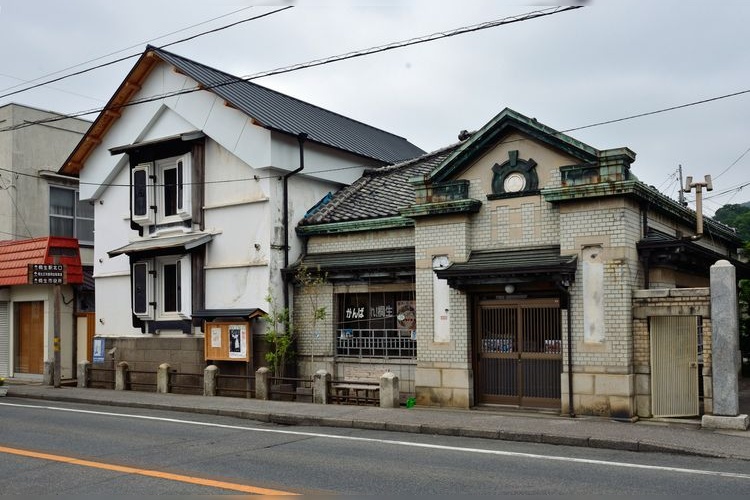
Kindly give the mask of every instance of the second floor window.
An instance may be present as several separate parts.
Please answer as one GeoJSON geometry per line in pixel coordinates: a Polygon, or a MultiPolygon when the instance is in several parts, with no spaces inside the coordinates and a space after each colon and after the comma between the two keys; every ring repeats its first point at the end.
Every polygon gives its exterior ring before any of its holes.
{"type": "Polygon", "coordinates": [[[132,185],[132,220],[142,226],[166,224],[187,220],[192,217],[190,189],[191,183],[191,172],[190,155],[185,155],[139,164],[133,168],[131,175],[132,185]]]}
{"type": "Polygon", "coordinates": [[[78,192],[73,189],[50,186],[50,193],[49,218],[50,222],[49,233],[52,236],[70,237],[77,238],[82,244],[94,244],[94,207],[89,202],[80,202],[78,192]]]}

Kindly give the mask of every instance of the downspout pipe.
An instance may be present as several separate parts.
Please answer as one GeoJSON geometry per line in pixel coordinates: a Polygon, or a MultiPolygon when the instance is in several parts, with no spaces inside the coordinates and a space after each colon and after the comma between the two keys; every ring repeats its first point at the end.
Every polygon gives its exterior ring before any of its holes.
{"type": "MultiPolygon", "coordinates": [[[[297,135],[299,147],[299,167],[283,176],[283,221],[284,243],[284,270],[289,266],[289,207],[288,184],[288,179],[300,172],[304,169],[304,143],[308,137],[307,133],[302,132],[297,135]]],[[[287,277],[282,272],[282,276],[284,299],[284,308],[288,310],[289,306],[289,295],[287,277]]]]}

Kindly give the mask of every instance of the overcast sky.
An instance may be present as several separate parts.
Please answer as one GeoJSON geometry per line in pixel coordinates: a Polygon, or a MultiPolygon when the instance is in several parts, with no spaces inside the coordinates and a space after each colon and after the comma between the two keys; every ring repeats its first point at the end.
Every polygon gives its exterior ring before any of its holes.
{"type": "MultiPolygon", "coordinates": [[[[598,149],[627,146],[638,154],[632,170],[642,180],[677,199],[677,165],[698,180],[711,173],[714,187],[703,205],[709,214],[724,204],[750,201],[750,174],[750,1],[603,0],[580,3],[584,8],[257,80],[255,82],[407,138],[422,149],[432,150],[455,142],[460,129],[477,130],[506,106],[561,131],[746,91],[739,95],[640,118],[569,132],[572,136],[598,149]]],[[[252,2],[237,0],[129,0],[125,3],[97,0],[0,0],[0,96],[16,89],[9,88],[64,69],[42,81],[129,55],[141,54],[147,42],[158,46],[292,4],[291,9],[171,46],[166,49],[239,77],[548,8],[554,3],[453,0],[252,2]]],[[[133,59],[0,99],[0,105],[12,102],[68,114],[103,107],[137,59],[133,59]]]]}

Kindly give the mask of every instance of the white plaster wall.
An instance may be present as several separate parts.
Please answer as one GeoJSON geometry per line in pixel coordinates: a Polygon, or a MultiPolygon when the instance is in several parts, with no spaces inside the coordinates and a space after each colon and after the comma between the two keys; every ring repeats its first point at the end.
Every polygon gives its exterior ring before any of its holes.
{"type": "Polygon", "coordinates": [[[129,275],[100,277],[96,279],[96,335],[105,337],[128,336],[142,336],[140,329],[132,328],[132,321],[130,291],[130,279],[129,275]]]}
{"type": "Polygon", "coordinates": [[[268,266],[244,267],[206,269],[206,309],[233,308],[260,308],[264,310],[268,310],[265,298],[269,289],[269,275],[268,266]]]}
{"type": "MultiPolygon", "coordinates": [[[[108,257],[107,252],[122,247],[138,234],[130,229],[129,198],[130,192],[128,187],[130,182],[129,172],[128,168],[121,168],[112,181],[112,186],[107,188],[94,203],[95,218],[94,223],[95,238],[94,257],[94,278],[129,273],[129,261],[127,256],[108,257]]],[[[100,306],[97,292],[97,308],[100,306]]]]}

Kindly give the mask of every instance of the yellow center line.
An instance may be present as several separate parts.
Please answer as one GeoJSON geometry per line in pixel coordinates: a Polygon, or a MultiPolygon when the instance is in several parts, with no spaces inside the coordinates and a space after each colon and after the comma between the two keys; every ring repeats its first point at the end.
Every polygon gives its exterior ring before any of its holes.
{"type": "Polygon", "coordinates": [[[177,474],[154,470],[144,469],[79,459],[70,457],[0,446],[0,453],[4,453],[46,460],[125,473],[134,474],[210,487],[262,495],[298,495],[295,493],[258,487],[236,483],[227,482],[177,474]]]}

